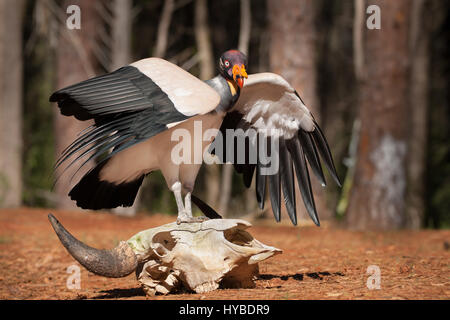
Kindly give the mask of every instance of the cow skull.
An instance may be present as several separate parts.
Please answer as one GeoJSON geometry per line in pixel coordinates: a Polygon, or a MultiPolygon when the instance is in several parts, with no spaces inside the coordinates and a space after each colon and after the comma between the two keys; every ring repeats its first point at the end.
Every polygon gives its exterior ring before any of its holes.
{"type": "Polygon", "coordinates": [[[276,254],[282,253],[279,249],[265,245],[251,236],[245,229],[249,228],[251,224],[243,220],[235,219],[220,219],[208,220],[201,223],[178,224],[174,222],[139,232],[127,241],[123,241],[113,250],[100,250],[89,247],[70,235],[50,213],[49,218],[60,240],[72,256],[91,272],[108,277],[120,277],[125,276],[135,271],[138,280],[148,295],[153,295],[157,293],[165,294],[181,289],[186,289],[201,293],[216,290],[220,286],[228,288],[254,287],[254,277],[258,274],[258,263],[276,254]]]}
{"type": "Polygon", "coordinates": [[[267,246],[252,237],[245,229],[252,225],[244,220],[230,219],[213,219],[201,223],[181,224],[172,223],[138,233],[127,242],[142,262],[137,269],[137,277],[148,294],[163,293],[168,293],[180,287],[184,287],[199,293],[215,290],[221,284],[226,287],[253,287],[253,278],[258,272],[258,262],[262,261],[281,251],[273,247],[267,246]]]}

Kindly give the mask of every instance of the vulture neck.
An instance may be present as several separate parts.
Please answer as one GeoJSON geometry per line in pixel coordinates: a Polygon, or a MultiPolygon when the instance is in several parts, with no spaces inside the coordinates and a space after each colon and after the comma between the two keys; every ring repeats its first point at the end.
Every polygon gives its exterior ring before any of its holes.
{"type": "Polygon", "coordinates": [[[210,86],[219,94],[221,99],[219,104],[216,108],[215,111],[219,113],[225,113],[231,109],[237,101],[240,95],[240,89],[234,82],[224,78],[222,75],[219,75],[205,82],[210,86]]]}
{"type": "Polygon", "coordinates": [[[240,93],[240,89],[236,84],[236,83],[232,81],[227,79],[227,81],[226,79],[228,85],[230,89],[231,94],[234,96],[238,95],[238,97],[240,93]]]}

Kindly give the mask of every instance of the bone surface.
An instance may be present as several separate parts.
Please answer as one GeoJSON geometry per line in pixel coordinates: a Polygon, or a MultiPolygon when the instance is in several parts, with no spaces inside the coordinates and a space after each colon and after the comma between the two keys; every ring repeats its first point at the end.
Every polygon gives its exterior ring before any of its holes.
{"type": "Polygon", "coordinates": [[[148,295],[165,294],[179,290],[187,290],[202,293],[214,290],[220,286],[226,288],[248,288],[254,286],[254,279],[259,272],[258,263],[282,252],[280,249],[266,245],[255,239],[245,230],[252,225],[248,222],[237,219],[213,219],[200,223],[178,224],[174,222],[158,227],[139,232],[126,242],[135,253],[139,262],[136,272],[137,278],[148,295]]]}

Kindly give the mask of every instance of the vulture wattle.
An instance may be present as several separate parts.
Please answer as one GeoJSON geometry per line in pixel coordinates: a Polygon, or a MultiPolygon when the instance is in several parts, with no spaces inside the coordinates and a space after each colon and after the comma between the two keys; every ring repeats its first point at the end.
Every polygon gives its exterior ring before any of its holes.
{"type": "Polygon", "coordinates": [[[69,193],[70,198],[81,208],[98,210],[133,205],[135,198],[145,176],[155,170],[161,170],[168,186],[174,194],[178,209],[178,222],[200,222],[204,217],[192,217],[191,201],[195,203],[208,218],[220,217],[211,207],[192,194],[196,178],[202,162],[194,160],[199,157],[198,150],[207,150],[222,162],[231,161],[237,172],[242,174],[245,185],[249,187],[255,175],[256,197],[260,208],[264,208],[265,194],[267,189],[276,220],[280,222],[280,211],[282,198],[293,224],[297,224],[294,180],[296,175],[304,204],[312,220],[319,225],[307,164],[307,160],[315,176],[325,186],[325,180],[321,164],[321,158],[335,181],[340,185],[329,147],[323,133],[296,91],[281,76],[271,73],[247,74],[247,57],[237,50],[229,50],[223,54],[219,61],[219,75],[210,80],[202,81],[170,62],[157,58],[151,58],[138,61],[113,72],[90,79],[59,90],[51,95],[50,102],[57,102],[62,115],[75,117],[80,120],[93,120],[94,124],[85,130],[63,153],[57,163],[57,167],[67,162],[67,167],[80,162],[79,168],[91,161],[96,161],[96,166],[82,177],[69,193]],[[180,146],[179,133],[189,133],[190,150],[186,150],[189,161],[173,161],[174,151],[180,146]],[[213,141],[204,138],[204,133],[217,131],[213,141]],[[195,134],[200,123],[202,134],[195,134]]]}

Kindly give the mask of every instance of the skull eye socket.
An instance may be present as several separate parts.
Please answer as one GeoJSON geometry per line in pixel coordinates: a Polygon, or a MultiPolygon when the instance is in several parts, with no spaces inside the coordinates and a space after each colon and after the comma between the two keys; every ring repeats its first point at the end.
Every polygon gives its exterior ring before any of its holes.
{"type": "Polygon", "coordinates": [[[152,241],[154,244],[158,244],[163,248],[170,251],[171,250],[175,247],[176,243],[175,239],[171,236],[170,232],[159,232],[153,237],[152,241]]]}
{"type": "Polygon", "coordinates": [[[224,63],[226,67],[229,67],[230,66],[230,62],[227,60],[226,59],[224,63]]]}
{"type": "Polygon", "coordinates": [[[236,245],[241,246],[246,246],[244,247],[252,246],[252,243],[254,239],[252,235],[246,231],[238,228],[230,228],[232,229],[225,230],[224,233],[224,238],[228,241],[236,245]]]}

